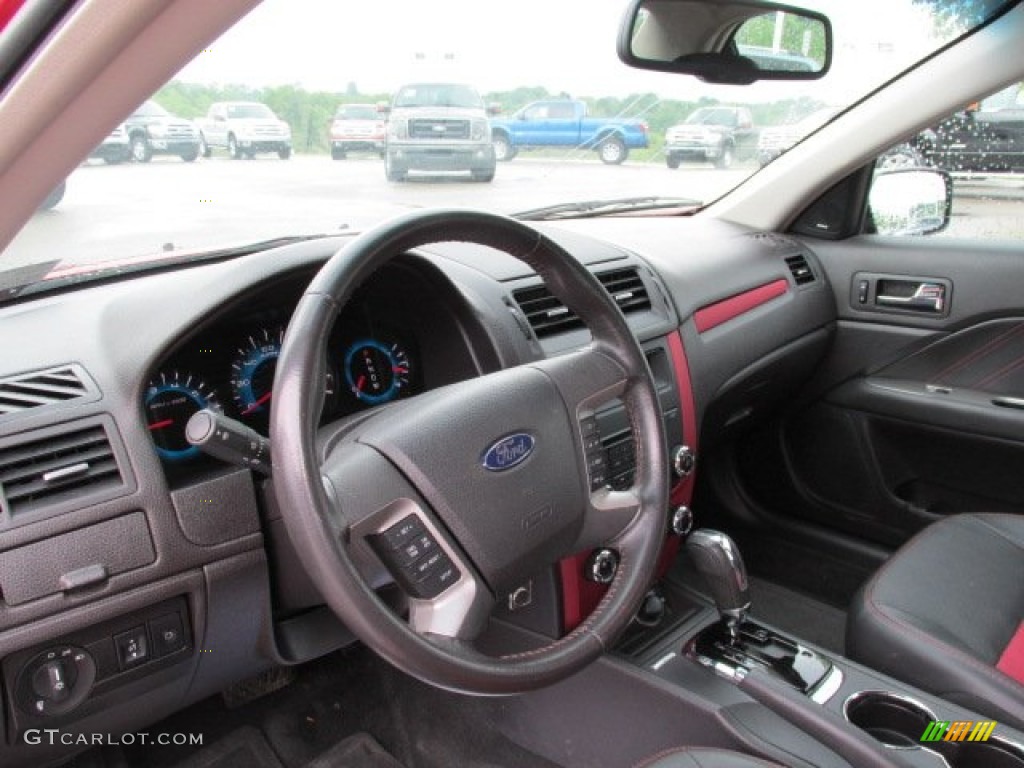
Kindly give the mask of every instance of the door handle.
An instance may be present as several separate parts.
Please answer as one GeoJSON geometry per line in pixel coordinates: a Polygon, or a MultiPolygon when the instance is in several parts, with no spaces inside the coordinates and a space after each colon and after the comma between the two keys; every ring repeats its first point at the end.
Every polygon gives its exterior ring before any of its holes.
{"type": "MultiPolygon", "coordinates": [[[[940,313],[946,308],[946,286],[940,283],[928,282],[922,282],[917,284],[910,295],[900,295],[878,294],[875,299],[876,304],[890,307],[940,313]]],[[[895,281],[886,281],[887,288],[891,288],[895,281]]],[[[901,285],[913,286],[913,283],[902,283],[901,285]]]]}

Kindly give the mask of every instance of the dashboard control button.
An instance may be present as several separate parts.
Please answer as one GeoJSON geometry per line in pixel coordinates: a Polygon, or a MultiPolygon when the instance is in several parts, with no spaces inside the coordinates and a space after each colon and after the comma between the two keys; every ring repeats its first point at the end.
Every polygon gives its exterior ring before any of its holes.
{"type": "Polygon", "coordinates": [[[610,584],[614,579],[617,571],[619,560],[618,554],[613,550],[605,548],[597,550],[589,557],[585,574],[587,579],[598,584],[610,584]]]}
{"type": "Polygon", "coordinates": [[[673,533],[679,536],[687,536],[693,528],[694,518],[692,510],[687,505],[682,505],[673,510],[671,521],[671,529],[673,533]]]}
{"type": "Polygon", "coordinates": [[[679,478],[684,478],[689,476],[693,471],[695,467],[696,457],[693,451],[687,446],[683,445],[679,445],[672,449],[671,458],[671,464],[675,475],[679,478]]]}
{"type": "Polygon", "coordinates": [[[96,665],[91,653],[77,646],[65,645],[47,649],[30,659],[22,668],[16,683],[16,696],[19,707],[27,713],[40,717],[58,716],[68,713],[86,699],[96,678],[96,665]]]}
{"type": "Polygon", "coordinates": [[[38,697],[57,704],[66,701],[69,696],[77,674],[73,664],[68,664],[64,658],[59,658],[47,661],[38,667],[32,677],[32,690],[38,697]]]}
{"type": "Polygon", "coordinates": [[[126,632],[114,636],[114,642],[120,668],[125,670],[147,661],[150,656],[145,626],[138,626],[126,632]]]}
{"type": "Polygon", "coordinates": [[[153,641],[153,656],[158,658],[175,652],[185,647],[187,643],[184,633],[181,616],[177,613],[169,613],[153,619],[149,622],[149,627],[153,641]]]}

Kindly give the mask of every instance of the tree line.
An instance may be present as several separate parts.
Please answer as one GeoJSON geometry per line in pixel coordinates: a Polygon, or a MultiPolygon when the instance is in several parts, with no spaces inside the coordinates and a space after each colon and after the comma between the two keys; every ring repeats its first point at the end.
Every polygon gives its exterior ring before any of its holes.
{"type": "MultiPolygon", "coordinates": [[[[188,83],[175,80],[164,86],[153,98],[172,113],[190,119],[205,116],[210,105],[218,101],[256,101],[264,103],[291,126],[295,151],[307,153],[326,153],[329,149],[329,125],[338,105],[350,103],[381,103],[390,101],[390,93],[363,93],[353,83],[343,92],[309,91],[299,86],[289,85],[258,88],[240,85],[211,85],[188,83]]],[[[587,105],[589,114],[596,117],[628,117],[645,120],[649,126],[651,146],[646,152],[636,152],[632,156],[638,160],[658,156],[667,128],[682,121],[697,108],[719,104],[718,100],[706,97],[693,101],[664,99],[653,93],[638,93],[623,97],[581,98],[587,105]]],[[[758,126],[778,125],[796,120],[825,105],[812,99],[802,97],[771,102],[747,104],[758,126]]],[[[568,96],[535,86],[482,94],[485,101],[500,106],[502,114],[509,115],[532,101],[568,96]]]]}

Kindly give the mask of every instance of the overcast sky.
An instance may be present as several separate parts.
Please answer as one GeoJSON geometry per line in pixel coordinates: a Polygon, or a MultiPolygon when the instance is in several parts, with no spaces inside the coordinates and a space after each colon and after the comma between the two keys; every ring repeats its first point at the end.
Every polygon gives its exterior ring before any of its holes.
{"type": "Polygon", "coordinates": [[[822,9],[832,18],[837,49],[832,76],[819,84],[761,84],[738,95],[737,88],[712,88],[689,77],[640,72],[626,68],[615,55],[616,36],[626,0],[521,0],[499,3],[489,0],[390,0],[386,2],[352,2],[348,0],[264,0],[263,4],[179,74],[183,81],[257,86],[297,84],[309,89],[343,92],[351,81],[363,92],[390,92],[410,80],[438,77],[471,83],[483,92],[537,85],[576,96],[622,95],[649,90],[671,98],[692,98],[707,93],[723,100],[779,98],[802,93],[845,100],[866,89],[865,77],[874,61],[891,73],[909,55],[918,55],[929,42],[930,24],[922,20],[923,10],[908,0],[807,0],[802,4],[822,9]]]}

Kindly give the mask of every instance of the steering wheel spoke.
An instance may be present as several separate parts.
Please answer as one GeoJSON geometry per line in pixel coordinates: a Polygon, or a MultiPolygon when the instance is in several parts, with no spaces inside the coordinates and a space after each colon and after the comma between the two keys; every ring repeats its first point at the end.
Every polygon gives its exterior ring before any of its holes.
{"type": "Polygon", "coordinates": [[[455,542],[448,536],[414,486],[383,456],[371,448],[354,441],[336,446],[325,460],[321,471],[332,509],[339,544],[345,547],[353,564],[368,585],[378,588],[392,582],[397,583],[408,597],[410,626],[419,633],[465,638],[476,636],[493,605],[493,598],[455,542]],[[376,478],[372,485],[365,482],[367,477],[376,478]]]}

